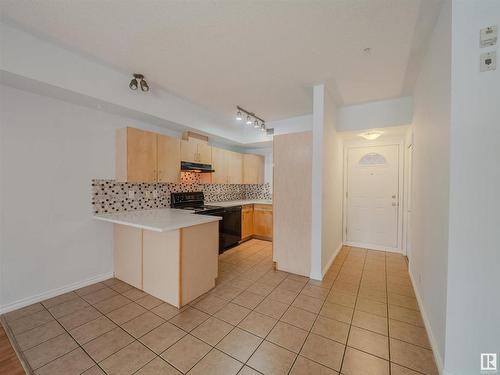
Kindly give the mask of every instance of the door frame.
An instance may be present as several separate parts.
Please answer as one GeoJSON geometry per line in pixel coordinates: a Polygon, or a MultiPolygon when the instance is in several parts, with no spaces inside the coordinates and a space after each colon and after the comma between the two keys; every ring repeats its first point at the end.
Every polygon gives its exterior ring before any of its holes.
{"type": "Polygon", "coordinates": [[[345,245],[384,251],[401,253],[406,255],[405,245],[403,239],[403,224],[404,220],[403,215],[406,195],[404,181],[405,164],[404,139],[397,137],[398,138],[371,141],[359,140],[346,141],[344,144],[343,171],[344,169],[343,182],[343,223],[342,230],[343,242],[345,245]],[[399,204],[398,208],[397,227],[397,247],[386,247],[372,244],[351,242],[347,240],[347,211],[348,171],[348,153],[350,149],[373,147],[379,146],[397,146],[398,156],[398,200],[399,204]]]}

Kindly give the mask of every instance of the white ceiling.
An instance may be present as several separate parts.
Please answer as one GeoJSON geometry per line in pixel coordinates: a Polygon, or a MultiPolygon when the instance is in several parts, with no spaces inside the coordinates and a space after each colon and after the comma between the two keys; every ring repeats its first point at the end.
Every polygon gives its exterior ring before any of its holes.
{"type": "Polygon", "coordinates": [[[231,115],[238,103],[269,121],[310,113],[312,109],[311,85],[325,81],[338,102],[346,105],[401,96],[404,89],[410,57],[415,58],[414,45],[421,45],[422,37],[415,31],[429,5],[438,0],[361,0],[219,1],[162,1],[110,0],[50,1],[2,0],[1,7],[5,19],[21,27],[79,52],[93,57],[122,71],[144,73],[152,86],[157,85],[215,112],[231,115]],[[371,55],[362,51],[367,47],[372,48],[371,55]]]}

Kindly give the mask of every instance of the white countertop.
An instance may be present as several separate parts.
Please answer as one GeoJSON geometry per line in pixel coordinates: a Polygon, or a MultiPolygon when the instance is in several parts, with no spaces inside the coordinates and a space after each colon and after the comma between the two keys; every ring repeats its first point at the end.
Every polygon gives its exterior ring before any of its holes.
{"type": "Polygon", "coordinates": [[[261,200],[258,199],[254,200],[240,200],[232,201],[212,202],[207,203],[205,204],[216,206],[227,207],[243,205],[254,204],[263,204],[272,205],[272,200],[261,200]]]}
{"type": "Polygon", "coordinates": [[[218,221],[222,219],[222,217],[194,214],[193,211],[167,208],[154,209],[101,214],[94,215],[95,219],[134,227],[157,232],[162,232],[218,221]]]}

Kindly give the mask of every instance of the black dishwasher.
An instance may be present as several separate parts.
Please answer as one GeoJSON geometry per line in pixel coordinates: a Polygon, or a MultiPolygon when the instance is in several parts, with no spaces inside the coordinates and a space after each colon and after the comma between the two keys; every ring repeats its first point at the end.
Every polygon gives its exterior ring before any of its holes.
{"type": "Polygon", "coordinates": [[[206,205],[204,201],[204,192],[179,192],[177,193],[171,193],[171,207],[173,208],[190,210],[197,214],[223,217],[219,222],[219,253],[239,243],[241,239],[241,206],[224,207],[218,206],[206,205]]]}
{"type": "Polygon", "coordinates": [[[225,250],[233,246],[238,244],[241,239],[241,206],[235,206],[231,207],[220,208],[213,210],[196,212],[197,214],[217,216],[221,216],[223,219],[219,223],[219,252],[221,253],[225,250]]]}

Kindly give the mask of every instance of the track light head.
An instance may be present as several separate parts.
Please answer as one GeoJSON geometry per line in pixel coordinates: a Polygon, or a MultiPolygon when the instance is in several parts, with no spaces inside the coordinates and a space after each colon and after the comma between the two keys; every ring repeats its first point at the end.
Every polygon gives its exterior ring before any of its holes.
{"type": "Polygon", "coordinates": [[[137,90],[138,86],[138,82],[136,78],[134,78],[130,81],[129,88],[132,90],[137,90]]]}
{"type": "Polygon", "coordinates": [[[240,110],[239,109],[236,116],[236,120],[241,121],[242,119],[242,114],[240,110]]]}
{"type": "Polygon", "coordinates": [[[260,129],[259,121],[256,119],[255,118],[254,124],[254,128],[258,129],[259,127],[260,129]]]}
{"type": "Polygon", "coordinates": [[[249,115],[247,115],[246,123],[247,125],[251,125],[252,123],[251,119],[249,115]]]}
{"type": "Polygon", "coordinates": [[[141,90],[144,92],[148,92],[149,90],[149,86],[145,80],[143,78],[140,82],[141,90]]]}

